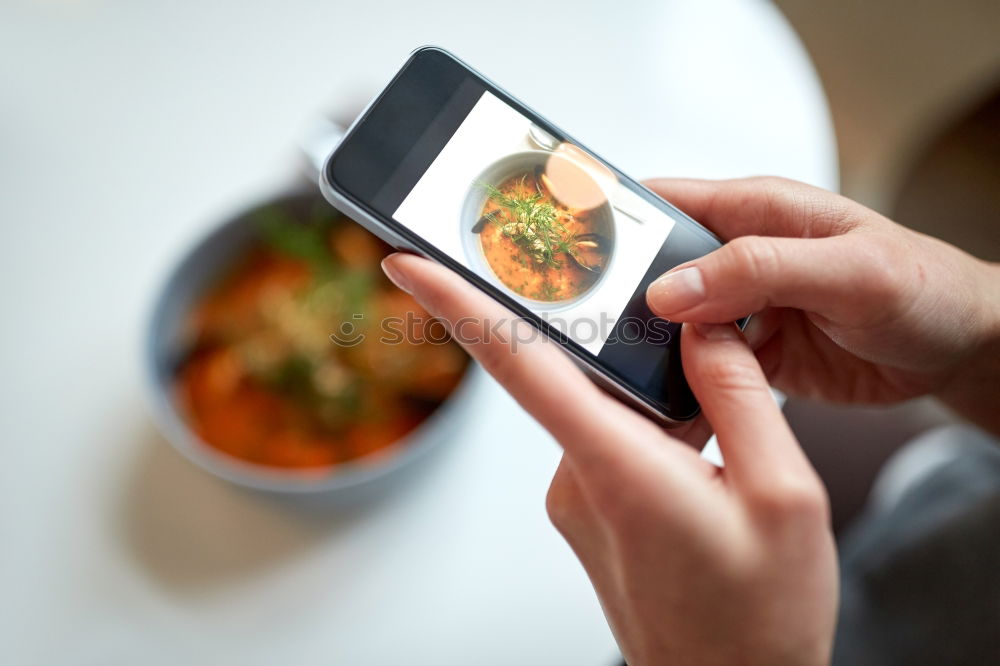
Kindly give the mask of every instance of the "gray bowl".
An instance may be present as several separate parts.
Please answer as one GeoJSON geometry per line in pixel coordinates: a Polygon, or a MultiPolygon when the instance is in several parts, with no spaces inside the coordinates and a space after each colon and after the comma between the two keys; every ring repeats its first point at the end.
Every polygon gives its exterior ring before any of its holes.
{"type": "MultiPolygon", "coordinates": [[[[517,301],[534,310],[557,311],[576,305],[587,298],[598,288],[612,268],[616,253],[614,214],[608,200],[591,213],[605,227],[611,247],[605,268],[592,285],[585,291],[572,298],[553,302],[530,299],[514,292],[498,278],[485,258],[478,235],[471,231],[480,218],[480,214],[487,199],[487,193],[480,185],[484,183],[497,186],[512,177],[533,172],[538,165],[544,167],[553,153],[540,150],[511,153],[494,162],[473,180],[462,206],[460,220],[460,232],[464,251],[473,271],[484,277],[494,285],[517,301]]],[[[594,185],[600,189],[600,184],[595,180],[594,185]]]]}
{"type": "Polygon", "coordinates": [[[461,421],[473,396],[478,374],[475,364],[470,361],[464,377],[448,399],[405,437],[370,459],[363,458],[331,467],[329,474],[306,479],[302,472],[259,465],[236,458],[206,444],[188,427],[177,404],[174,387],[176,370],[192,344],[192,332],[187,328],[188,315],[206,291],[218,282],[259,238],[252,216],[257,210],[270,205],[297,206],[328,205],[319,195],[311,192],[299,192],[266,201],[223,223],[196,242],[185,252],[165,279],[155,298],[145,338],[144,359],[146,388],[153,417],[164,437],[184,456],[210,473],[242,486],[284,495],[310,495],[338,501],[376,494],[396,481],[432,450],[448,440],[461,421]]]}

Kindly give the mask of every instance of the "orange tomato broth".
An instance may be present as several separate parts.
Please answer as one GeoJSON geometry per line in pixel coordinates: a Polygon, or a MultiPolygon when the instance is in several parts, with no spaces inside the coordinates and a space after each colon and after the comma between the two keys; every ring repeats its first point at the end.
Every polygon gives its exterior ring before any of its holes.
{"type": "MultiPolygon", "coordinates": [[[[284,308],[315,282],[310,265],[261,244],[253,248],[218,286],[208,292],[190,315],[195,338],[192,352],[181,363],[177,377],[177,394],[188,423],[201,440],[213,448],[240,459],[268,467],[297,469],[307,475],[325,474],[330,466],[364,457],[382,455],[429,416],[453,391],[465,371],[468,359],[454,342],[441,343],[441,330],[427,333],[437,344],[423,341],[424,330],[415,325],[411,339],[395,345],[380,343],[377,325],[363,342],[353,347],[339,346],[329,339],[317,361],[345,369],[356,384],[362,411],[354,417],[332,422],[321,418],[322,403],[315,404],[292,391],[267,383],[249,369],[245,347],[259,338],[280,349],[282,341],[272,320],[269,324],[267,305],[278,297],[284,308]]],[[[358,226],[348,221],[334,225],[330,233],[330,252],[339,265],[367,270],[374,283],[365,314],[370,321],[388,316],[405,317],[407,312],[426,319],[426,313],[412,299],[385,279],[377,263],[390,249],[358,226]]],[[[317,331],[333,333],[341,326],[342,319],[319,320],[317,331]]]]}
{"type": "MultiPolygon", "coordinates": [[[[555,257],[562,263],[560,267],[534,263],[533,258],[502,231],[502,224],[486,224],[480,234],[480,242],[486,261],[502,283],[523,297],[533,300],[551,302],[566,300],[584,292],[597,281],[598,275],[580,267],[563,252],[555,257]]],[[[562,214],[562,221],[569,235],[579,235],[597,230],[587,214],[578,212],[573,216],[568,215],[570,209],[546,195],[542,200],[552,203],[562,214]]],[[[532,195],[535,191],[533,178],[530,174],[526,177],[516,176],[503,182],[498,188],[502,193],[518,196],[532,195]]],[[[498,213],[497,220],[509,221],[500,205],[487,198],[480,215],[498,213]]]]}

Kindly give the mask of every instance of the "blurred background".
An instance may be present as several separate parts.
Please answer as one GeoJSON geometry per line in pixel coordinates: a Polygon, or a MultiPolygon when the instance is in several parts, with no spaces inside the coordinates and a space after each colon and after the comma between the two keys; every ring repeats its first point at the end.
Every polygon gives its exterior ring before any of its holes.
{"type": "MultiPolygon", "coordinates": [[[[163,407],[148,379],[149,320],[168,276],[205,235],[257,205],[308,186],[297,146],[322,114],[347,121],[419,44],[435,43],[452,49],[627,172],[639,178],[657,175],[729,177],[771,172],[842,192],[905,224],[955,243],[980,257],[1000,260],[1000,5],[989,0],[845,2],[743,0],[505,3],[500,12],[486,3],[295,1],[164,3],[106,0],[9,0],[0,7],[0,299],[5,311],[0,341],[0,435],[5,459],[0,468],[0,639],[7,663],[294,663],[298,664],[615,663],[616,649],[583,572],[544,515],[543,497],[559,454],[551,440],[488,379],[474,376],[468,399],[434,457],[369,497],[308,508],[235,486],[198,467],[169,445],[178,436],[150,415],[163,407]]],[[[907,439],[951,417],[924,400],[887,410],[838,409],[790,400],[785,412],[830,489],[838,530],[860,512],[881,464],[907,439]]]]}
{"type": "MultiPolygon", "coordinates": [[[[994,37],[1000,25],[1000,4],[986,0],[963,0],[949,4],[904,1],[819,3],[794,0],[781,0],[777,3],[798,32],[814,62],[825,89],[837,135],[842,193],[909,227],[943,239],[983,259],[1000,260],[1000,45],[994,37]]],[[[785,410],[833,493],[836,526],[844,527],[861,509],[876,474],[888,457],[913,435],[950,419],[931,401],[918,401],[888,410],[840,409],[792,401],[785,410]],[[838,450],[844,440],[861,443],[852,452],[852,464],[846,466],[838,450]]]]}
{"type": "Polygon", "coordinates": [[[1000,24],[1000,6],[988,0],[961,0],[945,8],[936,2],[887,0],[879,3],[848,2],[824,4],[793,0],[781,0],[777,3],[799,33],[816,66],[827,94],[838,139],[843,193],[913,227],[941,236],[969,251],[995,260],[1000,249],[997,226],[982,220],[997,212],[995,181],[997,152],[996,100],[1000,90],[1000,46],[992,37],[1000,24]]]}

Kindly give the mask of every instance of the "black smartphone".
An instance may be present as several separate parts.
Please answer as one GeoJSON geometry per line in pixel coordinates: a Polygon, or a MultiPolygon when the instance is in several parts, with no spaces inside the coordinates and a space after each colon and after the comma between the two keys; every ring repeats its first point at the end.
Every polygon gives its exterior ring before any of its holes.
{"type": "Polygon", "coordinates": [[[696,417],[699,407],[684,378],[680,352],[680,325],[655,317],[645,303],[646,286],[670,268],[719,248],[719,240],[695,221],[585,148],[582,144],[447,51],[434,47],[417,49],[393,79],[357,119],[328,159],[319,179],[322,192],[332,204],[398,249],[415,252],[449,267],[561,345],[594,381],[628,404],[664,424],[677,424],[696,417]]]}

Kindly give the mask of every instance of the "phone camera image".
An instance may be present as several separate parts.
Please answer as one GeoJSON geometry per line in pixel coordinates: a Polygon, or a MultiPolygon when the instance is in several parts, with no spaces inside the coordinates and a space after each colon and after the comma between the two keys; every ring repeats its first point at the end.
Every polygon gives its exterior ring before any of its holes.
{"type": "Polygon", "coordinates": [[[642,285],[645,274],[674,226],[674,220],[624,185],[608,166],[574,143],[556,137],[488,90],[479,97],[437,155],[393,212],[394,218],[534,314],[542,318],[596,357],[607,344],[621,315],[642,285]]]}

